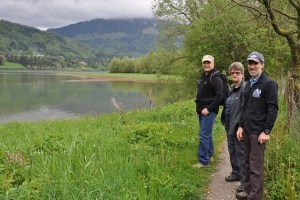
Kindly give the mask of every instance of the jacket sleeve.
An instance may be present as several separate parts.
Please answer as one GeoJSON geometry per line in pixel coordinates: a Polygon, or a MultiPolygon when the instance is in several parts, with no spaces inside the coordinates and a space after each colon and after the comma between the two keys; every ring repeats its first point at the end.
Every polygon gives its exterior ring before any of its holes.
{"type": "Polygon", "coordinates": [[[267,116],[266,120],[264,124],[264,129],[267,129],[272,130],[273,127],[277,117],[278,111],[278,91],[276,82],[272,81],[270,81],[267,85],[266,92],[267,90],[266,98],[267,112],[267,116]]]}
{"type": "Polygon", "coordinates": [[[213,82],[213,86],[216,94],[215,97],[212,102],[208,107],[207,109],[210,111],[214,110],[214,107],[216,110],[219,106],[219,105],[223,98],[223,84],[222,80],[220,76],[215,76],[212,81],[213,82]]]}
{"type": "Polygon", "coordinates": [[[244,124],[245,108],[245,103],[246,105],[245,99],[246,101],[245,94],[247,83],[249,87],[249,83],[247,82],[241,86],[241,91],[240,95],[241,103],[241,113],[238,125],[238,127],[242,127],[242,129],[244,124]]]}

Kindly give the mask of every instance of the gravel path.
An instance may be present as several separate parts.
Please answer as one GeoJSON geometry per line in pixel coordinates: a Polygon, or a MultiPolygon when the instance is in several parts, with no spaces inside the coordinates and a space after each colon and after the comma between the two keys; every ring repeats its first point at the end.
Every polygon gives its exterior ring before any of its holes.
{"type": "Polygon", "coordinates": [[[222,147],[219,151],[219,157],[217,166],[215,171],[211,178],[211,183],[209,187],[207,196],[206,200],[235,200],[235,189],[239,186],[240,182],[232,182],[230,183],[225,181],[225,177],[229,175],[231,171],[231,170],[228,151],[227,145],[227,141],[225,140],[221,146],[222,147]]]}

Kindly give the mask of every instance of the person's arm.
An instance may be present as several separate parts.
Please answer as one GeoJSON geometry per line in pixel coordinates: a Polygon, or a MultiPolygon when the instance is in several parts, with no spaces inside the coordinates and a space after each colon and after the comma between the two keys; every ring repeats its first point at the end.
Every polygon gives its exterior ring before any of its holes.
{"type": "Polygon", "coordinates": [[[266,96],[267,113],[267,117],[265,122],[264,125],[263,130],[266,130],[266,133],[269,134],[273,127],[275,123],[277,117],[278,111],[278,96],[277,85],[274,81],[270,81],[272,82],[268,83],[266,90],[267,91],[266,96]]]}
{"type": "Polygon", "coordinates": [[[264,128],[261,134],[259,135],[258,140],[259,143],[262,144],[266,143],[270,138],[270,136],[269,135],[275,123],[277,117],[278,111],[278,99],[277,84],[273,81],[271,81],[267,86],[266,90],[267,92],[266,96],[267,112],[267,118],[264,125],[264,128]]]}
{"type": "Polygon", "coordinates": [[[241,107],[241,111],[240,111],[241,113],[239,117],[240,117],[239,120],[237,134],[236,132],[237,138],[240,141],[244,140],[243,139],[243,127],[244,121],[245,105],[245,90],[247,82],[246,84],[241,86],[240,91],[241,89],[240,93],[241,107]]]}
{"type": "Polygon", "coordinates": [[[216,95],[213,100],[211,104],[207,107],[208,111],[210,112],[215,108],[219,107],[219,105],[223,98],[223,84],[222,80],[220,76],[215,75],[212,80],[213,84],[212,84],[214,88],[216,95]]]}

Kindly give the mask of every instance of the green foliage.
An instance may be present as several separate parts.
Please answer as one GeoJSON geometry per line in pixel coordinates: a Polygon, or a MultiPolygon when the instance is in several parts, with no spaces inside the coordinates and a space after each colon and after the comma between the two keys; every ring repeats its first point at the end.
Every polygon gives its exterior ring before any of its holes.
{"type": "MultiPolygon", "coordinates": [[[[299,135],[299,127],[291,129],[287,128],[287,111],[285,106],[283,106],[283,102],[281,98],[281,105],[278,118],[276,122],[275,126],[272,131],[271,139],[267,146],[267,150],[265,166],[265,171],[266,191],[265,193],[266,199],[283,199],[294,200],[299,199],[300,195],[300,165],[299,167],[300,159],[299,154],[300,150],[299,135]]],[[[297,123],[299,126],[299,118],[297,123]]]]}
{"type": "MultiPolygon", "coordinates": [[[[183,49],[180,53],[181,59],[175,61],[174,68],[170,71],[182,77],[184,88],[173,93],[183,98],[186,97],[191,98],[195,95],[195,91],[197,80],[202,72],[202,67],[201,60],[203,55],[210,54],[215,57],[215,63],[218,70],[223,70],[227,71],[230,64],[237,61],[242,62],[247,69],[246,59],[249,53],[253,51],[258,51],[264,54],[266,61],[264,70],[273,77],[282,75],[286,73],[290,65],[289,61],[291,56],[288,50],[288,46],[285,41],[274,33],[271,26],[261,26],[261,21],[252,20],[248,12],[240,7],[232,6],[229,0],[224,0],[220,1],[212,1],[202,6],[202,9],[198,10],[197,19],[195,19],[185,27],[183,34],[183,49]]],[[[163,56],[171,62],[173,57],[163,56]]],[[[247,70],[246,71],[246,80],[248,77],[247,70]]],[[[182,10],[187,11],[189,8],[182,10]]],[[[168,11],[166,14],[171,15],[168,11]]]]}
{"type": "Polygon", "coordinates": [[[150,52],[146,55],[142,57],[138,58],[131,58],[127,57],[119,58],[114,57],[111,61],[109,65],[109,73],[131,73],[154,74],[175,74],[178,69],[181,62],[177,61],[181,59],[181,54],[178,52],[170,52],[158,47],[158,50],[154,52],[150,52]]]}
{"type": "Polygon", "coordinates": [[[4,65],[5,63],[5,57],[2,55],[0,55],[0,66],[4,65]]]}
{"type": "MultiPolygon", "coordinates": [[[[198,132],[198,122],[194,112],[194,102],[188,101],[146,111],[134,111],[123,113],[125,117],[115,114],[95,118],[85,117],[79,120],[53,121],[34,123],[12,123],[0,125],[1,136],[0,153],[0,175],[1,179],[0,198],[7,199],[118,199],[204,199],[210,173],[214,170],[212,166],[200,171],[191,167],[197,160],[198,132]],[[15,162],[7,162],[7,155],[18,155],[23,155],[15,162]]],[[[224,138],[222,126],[218,122],[213,133],[217,147],[224,138]]]]}
{"type": "Polygon", "coordinates": [[[26,68],[22,65],[18,63],[15,63],[7,61],[1,66],[0,67],[0,68],[9,69],[24,69],[26,68]]]}
{"type": "Polygon", "coordinates": [[[187,29],[185,40],[185,48],[189,60],[201,66],[201,59],[203,55],[210,54],[214,56],[216,65],[218,69],[227,71],[229,65],[233,62],[238,61],[245,63],[248,54],[253,51],[258,51],[264,53],[266,60],[266,67],[270,66],[269,72],[278,72],[278,67],[273,70],[275,62],[283,63],[288,58],[289,54],[282,54],[281,57],[277,57],[278,49],[276,48],[288,49],[288,47],[282,39],[271,33],[271,26],[266,26],[260,27],[260,22],[253,21],[245,10],[239,7],[235,7],[225,6],[231,1],[223,1],[211,2],[204,7],[200,18],[187,29]],[[275,48],[274,44],[277,44],[275,48]]]}

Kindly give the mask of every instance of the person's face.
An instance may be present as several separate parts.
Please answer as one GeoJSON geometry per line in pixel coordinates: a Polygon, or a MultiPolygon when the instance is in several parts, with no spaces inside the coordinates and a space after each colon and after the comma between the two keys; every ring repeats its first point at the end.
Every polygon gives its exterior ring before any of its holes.
{"type": "Polygon", "coordinates": [[[231,80],[232,78],[233,83],[240,83],[243,79],[244,75],[241,71],[234,69],[233,68],[230,72],[231,80]]]}
{"type": "Polygon", "coordinates": [[[248,70],[250,75],[254,78],[258,77],[262,72],[262,70],[264,66],[263,64],[255,62],[256,61],[249,60],[248,63],[248,70]]]}
{"type": "Polygon", "coordinates": [[[202,62],[202,65],[205,72],[207,72],[211,71],[214,67],[214,62],[207,61],[203,61],[205,62],[202,62]]]}

